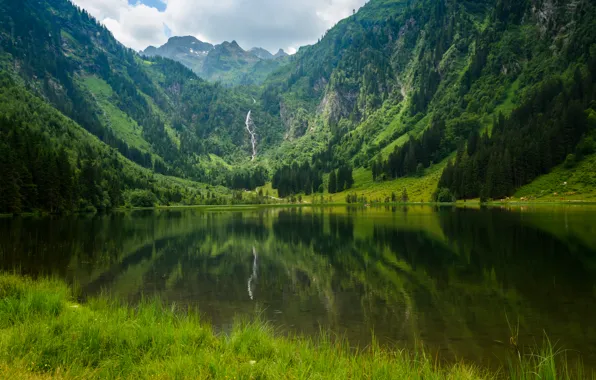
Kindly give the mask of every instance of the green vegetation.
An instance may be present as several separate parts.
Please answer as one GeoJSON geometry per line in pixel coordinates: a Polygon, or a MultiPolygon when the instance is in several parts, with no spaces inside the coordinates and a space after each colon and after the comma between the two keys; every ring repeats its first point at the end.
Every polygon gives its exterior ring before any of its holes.
{"type": "Polygon", "coordinates": [[[121,306],[105,297],[91,300],[85,306],[74,303],[71,291],[61,282],[53,280],[31,280],[4,274],[0,278],[0,368],[7,377],[47,376],[65,378],[118,378],[125,377],[146,378],[165,377],[188,378],[233,378],[238,377],[281,378],[423,378],[427,379],[534,378],[555,378],[568,379],[582,376],[581,367],[572,368],[567,365],[562,354],[554,351],[549,343],[544,350],[510,361],[508,371],[493,373],[462,363],[441,366],[435,358],[421,352],[416,354],[384,349],[375,344],[364,350],[355,352],[341,339],[325,336],[315,342],[299,337],[283,338],[275,335],[267,325],[259,321],[237,323],[229,334],[215,334],[207,324],[201,322],[196,312],[169,307],[157,301],[143,301],[136,307],[121,306]]]}
{"type": "MultiPolygon", "coordinates": [[[[354,195],[365,203],[395,203],[392,200],[392,194],[401,195],[404,188],[408,193],[410,202],[421,202],[428,203],[434,201],[433,194],[436,191],[441,174],[448,160],[446,160],[425,170],[423,176],[404,177],[393,180],[382,181],[373,179],[371,171],[362,168],[354,170],[353,176],[354,180],[354,185],[350,189],[334,194],[326,192],[323,195],[324,202],[335,203],[344,203],[348,195],[354,195]]],[[[321,194],[317,194],[305,198],[308,202],[321,203],[321,194]]]]}
{"type": "Polygon", "coordinates": [[[52,107],[26,91],[12,78],[0,75],[0,168],[3,174],[0,183],[0,213],[42,212],[61,213],[65,212],[105,210],[125,205],[130,191],[141,190],[152,192],[156,198],[155,203],[166,205],[228,204],[233,202],[230,190],[220,186],[211,186],[184,179],[157,174],[134,163],[127,159],[115,149],[106,145],[52,107]]]}
{"type": "MultiPolygon", "coordinates": [[[[204,81],[187,57],[143,57],[119,44],[105,27],[67,0],[25,0],[0,2],[0,214],[93,212],[128,207],[215,205],[214,214],[230,205],[278,203],[349,203],[345,209],[324,214],[324,207],[261,210],[258,218],[235,213],[215,224],[213,214],[145,220],[136,228],[112,215],[114,225],[84,224],[105,235],[130,235],[120,244],[102,244],[97,267],[65,265],[59,269],[86,271],[84,287],[93,288],[111,280],[120,296],[141,297],[146,278],[159,276],[165,294],[190,283],[188,272],[201,267],[214,279],[250,271],[246,247],[289,278],[297,296],[322,295],[330,321],[342,302],[332,283],[355,293],[348,303],[361,302],[367,322],[395,317],[397,305],[408,313],[423,304],[436,308],[435,323],[443,330],[458,330],[448,337],[471,337],[475,326],[461,315],[474,298],[501,299],[509,310],[530,309],[528,321],[554,320],[551,299],[559,299],[577,314],[587,309],[565,302],[569,293],[582,302],[593,294],[559,286],[561,241],[548,239],[550,233],[574,244],[568,255],[576,257],[565,276],[592,278],[593,259],[580,244],[591,241],[593,224],[583,221],[579,232],[559,228],[536,217],[477,213],[459,220],[450,213],[412,215],[396,203],[451,202],[457,199],[540,201],[595,201],[596,189],[596,5],[589,1],[482,0],[478,1],[370,0],[360,11],[329,29],[317,44],[303,48],[293,57],[269,61],[243,51],[235,42],[213,47],[200,66],[201,75],[236,87],[204,81]],[[377,213],[384,202],[392,215],[369,222],[356,221],[353,214],[370,209],[353,204],[371,204],[377,213]],[[546,267],[511,265],[516,260],[535,261],[526,248],[529,243],[537,257],[555,257],[546,267]],[[256,127],[258,154],[253,163],[250,137],[244,124],[249,110],[256,127]],[[510,220],[523,220],[525,236],[510,220]],[[531,297],[539,291],[549,299],[531,297]]],[[[195,311],[148,300],[125,306],[105,296],[76,305],[74,295],[62,282],[0,275],[0,373],[9,377],[114,378],[120,377],[261,378],[570,378],[587,376],[547,341],[541,351],[518,346],[517,331],[503,347],[515,350],[510,362],[496,373],[463,363],[447,363],[424,350],[398,351],[375,344],[358,351],[340,338],[325,336],[313,341],[300,337],[281,337],[260,320],[237,324],[230,332],[215,333],[195,311]]],[[[0,249],[8,262],[36,234],[8,234],[0,249]]],[[[73,261],[88,262],[83,248],[100,246],[90,240],[73,245],[73,261]]],[[[51,242],[64,251],[63,230],[50,225],[51,242]]],[[[572,326],[567,333],[588,341],[595,331],[572,326]]],[[[491,304],[473,316],[477,322],[501,311],[491,304]]],[[[269,291],[282,288],[280,278],[261,278],[269,291]]],[[[44,261],[44,269],[57,267],[47,255],[24,257],[44,261]]],[[[238,289],[247,291],[244,277],[238,289]]],[[[408,316],[403,324],[418,323],[408,316]]]]}
{"type": "Polygon", "coordinates": [[[90,76],[83,79],[83,83],[94,97],[100,107],[104,120],[103,124],[110,127],[114,133],[116,137],[121,139],[131,147],[136,148],[144,152],[150,152],[152,148],[147,141],[144,140],[141,127],[131,118],[118,108],[108,101],[113,96],[113,92],[109,84],[101,79],[94,76],[90,76]]]}
{"type": "Polygon", "coordinates": [[[592,155],[585,158],[572,168],[567,168],[563,165],[556,167],[549,173],[539,177],[531,183],[522,187],[515,193],[515,197],[526,200],[547,201],[572,201],[576,200],[587,201],[595,201],[596,199],[596,166],[596,155],[592,155]]]}
{"type": "Polygon", "coordinates": [[[308,127],[304,137],[297,138],[296,145],[301,150],[286,154],[289,160],[304,160],[305,155],[313,157],[313,165],[321,156],[329,167],[336,168],[348,160],[357,168],[371,169],[374,179],[387,180],[403,177],[420,177],[425,169],[458,151],[458,172],[445,178],[441,186],[447,188],[459,199],[480,197],[481,184],[488,199],[512,195],[519,188],[564,161],[573,166],[584,157],[575,151],[592,150],[594,138],[582,125],[577,109],[590,110],[593,98],[595,21],[593,5],[588,5],[581,17],[576,19],[563,2],[549,10],[548,21],[537,16],[546,5],[503,1],[439,3],[430,1],[408,2],[375,0],[368,3],[355,15],[341,22],[327,33],[318,44],[301,50],[290,65],[296,69],[285,68],[272,75],[266,83],[262,101],[267,108],[276,109],[279,103],[287,125],[298,121],[308,127]],[[490,149],[482,147],[481,158],[473,157],[460,164],[467,145],[481,140],[480,132],[493,133],[490,149]],[[498,170],[512,173],[511,185],[504,183],[498,170]],[[500,126],[506,121],[515,133],[502,133],[500,126]],[[488,155],[496,169],[479,164],[488,155]],[[318,153],[304,149],[318,139],[318,153]],[[528,156],[547,162],[537,165],[528,162],[528,156]],[[534,108],[535,116],[526,117],[530,102],[534,108]],[[572,24],[571,30],[563,34],[559,26],[572,24]],[[562,126],[566,120],[579,119],[577,124],[562,126]],[[485,174],[491,174],[490,186],[486,183],[485,174]],[[562,137],[565,141],[561,150],[557,143],[562,137]],[[541,116],[545,109],[550,109],[550,116],[541,116]],[[504,149],[509,148],[509,162],[504,149]],[[537,121],[542,117],[549,121],[537,121]]]}
{"type": "Polygon", "coordinates": [[[262,111],[255,88],[227,89],[218,84],[208,84],[179,63],[157,57],[142,59],[134,52],[121,46],[105,27],[68,1],[61,0],[56,2],[43,1],[35,6],[27,6],[24,13],[19,4],[9,2],[0,4],[0,70],[24,91],[41,99],[131,161],[154,172],[211,184],[228,186],[236,168],[249,167],[250,140],[243,125],[247,113],[250,109],[259,131],[259,151],[265,152],[283,139],[282,127],[277,116],[262,111]],[[215,173],[203,164],[215,156],[226,163],[215,173]]]}
{"type": "MultiPolygon", "coordinates": [[[[459,198],[467,199],[480,197],[481,200],[505,198],[510,195],[519,187],[529,183],[539,175],[548,173],[557,163],[564,162],[564,168],[570,169],[577,165],[578,157],[594,152],[593,137],[596,133],[596,124],[590,126],[588,116],[594,109],[584,112],[584,108],[592,101],[592,94],[596,94],[596,84],[586,80],[577,68],[576,74],[570,83],[563,83],[559,78],[540,86],[534,94],[506,120],[501,114],[494,124],[491,137],[486,133],[481,137],[476,130],[470,134],[465,152],[462,146],[453,165],[449,165],[444,172],[439,186],[448,188],[459,198]]],[[[596,54],[592,70],[596,74],[596,54]]]]}
{"type": "Polygon", "coordinates": [[[134,190],[129,193],[127,202],[130,206],[140,208],[147,208],[154,207],[157,202],[157,198],[151,191],[147,190],[134,190]]]}

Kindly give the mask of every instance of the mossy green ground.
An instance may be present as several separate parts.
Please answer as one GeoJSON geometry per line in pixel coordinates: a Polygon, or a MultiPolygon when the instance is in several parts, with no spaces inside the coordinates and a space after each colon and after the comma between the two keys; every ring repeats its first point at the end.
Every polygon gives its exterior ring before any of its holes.
{"type": "MultiPolygon", "coordinates": [[[[384,202],[387,197],[391,198],[393,192],[400,198],[405,188],[410,202],[422,202],[427,203],[432,201],[432,195],[436,191],[442,172],[448,161],[444,161],[426,170],[423,176],[419,177],[405,177],[387,181],[374,181],[370,169],[361,168],[355,169],[353,173],[354,181],[353,187],[345,191],[333,194],[325,192],[323,195],[326,202],[333,203],[345,203],[347,195],[355,193],[358,197],[365,196],[368,202],[377,201],[384,202]]],[[[308,202],[319,203],[321,194],[315,194],[304,198],[308,202]]]]}
{"type": "Polygon", "coordinates": [[[539,177],[531,183],[518,190],[515,195],[516,198],[525,198],[540,201],[552,202],[569,201],[579,201],[596,202],[596,155],[592,155],[585,158],[574,167],[570,168],[560,165],[547,174],[539,177]]]}
{"type": "MultiPolygon", "coordinates": [[[[566,168],[563,164],[556,167],[549,173],[539,177],[531,183],[519,189],[508,201],[521,202],[551,203],[570,202],[596,202],[596,154],[585,157],[572,168],[566,168]]],[[[351,189],[335,194],[323,193],[325,201],[331,203],[345,203],[347,194],[355,194],[366,197],[369,202],[378,200],[382,202],[394,192],[400,198],[404,188],[408,194],[409,202],[424,203],[432,202],[432,195],[436,191],[443,171],[451,157],[425,171],[424,176],[416,177],[405,177],[387,181],[373,181],[371,170],[363,168],[355,169],[353,173],[355,183],[351,189]]],[[[315,203],[320,202],[320,194],[314,194],[315,203]]],[[[313,202],[313,196],[303,197],[307,202],[313,202]]]]}
{"type": "Polygon", "coordinates": [[[361,378],[381,379],[412,378],[436,379],[525,378],[572,378],[568,366],[556,367],[555,360],[556,353],[544,351],[545,356],[530,356],[519,365],[513,360],[510,370],[494,373],[463,363],[440,365],[440,358],[428,356],[421,351],[417,353],[379,348],[375,343],[362,351],[355,351],[343,340],[323,336],[315,342],[301,337],[278,337],[264,322],[238,322],[229,332],[217,334],[192,311],[176,309],[174,305],[166,307],[158,301],[144,302],[134,307],[122,306],[106,298],[94,299],[81,306],[73,301],[72,292],[65,284],[57,280],[34,280],[2,273],[0,280],[0,378],[15,378],[254,378],[327,378],[338,379],[361,378]]]}
{"type": "Polygon", "coordinates": [[[113,91],[109,84],[100,78],[93,76],[87,76],[81,81],[93,95],[99,107],[101,107],[102,114],[100,118],[105,126],[111,128],[115,135],[131,146],[146,152],[153,152],[150,144],[144,139],[142,129],[134,120],[109,101],[113,95],[113,91]]]}

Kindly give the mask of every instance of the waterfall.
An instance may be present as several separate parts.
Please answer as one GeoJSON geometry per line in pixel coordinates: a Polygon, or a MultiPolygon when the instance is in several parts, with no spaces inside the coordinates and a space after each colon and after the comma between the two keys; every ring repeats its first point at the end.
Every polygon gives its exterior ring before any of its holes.
{"type": "Polygon", "coordinates": [[[245,123],[247,131],[248,131],[251,137],[252,152],[252,156],[251,161],[254,161],[257,155],[257,150],[256,146],[257,142],[255,131],[255,126],[253,121],[251,117],[251,111],[249,111],[247,115],[245,123]]]}

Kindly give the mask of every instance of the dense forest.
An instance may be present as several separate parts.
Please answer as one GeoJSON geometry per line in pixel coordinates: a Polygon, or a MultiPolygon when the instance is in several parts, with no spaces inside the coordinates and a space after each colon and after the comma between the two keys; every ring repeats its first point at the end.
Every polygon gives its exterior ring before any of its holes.
{"type": "Polygon", "coordinates": [[[588,73],[582,74],[578,68],[570,84],[566,85],[561,78],[552,79],[537,89],[535,94],[506,118],[502,114],[494,121],[491,136],[486,130],[481,136],[478,130],[472,131],[465,147],[459,149],[454,163],[450,163],[444,171],[438,187],[449,189],[453,197],[457,199],[479,198],[483,200],[504,198],[512,194],[514,190],[530,182],[538,176],[547,173],[557,164],[564,161],[565,166],[573,166],[586,155],[592,154],[596,149],[595,139],[596,135],[596,85],[591,78],[596,78],[596,56],[588,73]],[[584,110],[590,105],[589,111],[584,110]]]}
{"type": "Polygon", "coordinates": [[[126,205],[142,207],[151,207],[157,204],[217,204],[228,203],[229,194],[226,188],[209,186],[162,175],[134,164],[116,150],[104,144],[98,139],[37,97],[29,93],[12,78],[0,74],[0,173],[0,213],[15,213],[39,211],[56,213],[103,210],[126,205]]]}
{"type": "Polygon", "coordinates": [[[278,189],[278,193],[280,197],[285,197],[291,195],[302,193],[309,195],[316,192],[322,193],[324,189],[322,174],[321,169],[316,166],[311,166],[309,162],[304,162],[302,165],[295,162],[293,164],[283,166],[273,175],[272,184],[273,188],[278,189]]]}
{"type": "Polygon", "coordinates": [[[445,123],[441,120],[435,120],[431,125],[422,135],[421,139],[415,138],[408,141],[402,146],[396,146],[393,151],[384,162],[379,157],[371,163],[371,167],[373,179],[392,179],[407,176],[411,176],[415,175],[422,176],[425,168],[427,168],[433,163],[439,162],[443,159],[452,151],[453,147],[451,143],[445,142],[445,123]]]}

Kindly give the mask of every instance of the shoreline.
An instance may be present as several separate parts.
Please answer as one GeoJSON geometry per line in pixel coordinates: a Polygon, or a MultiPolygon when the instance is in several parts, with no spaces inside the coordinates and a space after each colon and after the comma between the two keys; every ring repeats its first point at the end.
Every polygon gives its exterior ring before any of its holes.
{"type": "Polygon", "coordinates": [[[495,201],[483,203],[475,200],[470,201],[442,202],[419,202],[373,203],[369,204],[340,202],[332,203],[281,203],[259,204],[214,205],[179,205],[169,206],[157,205],[153,207],[121,207],[99,212],[74,212],[66,214],[56,214],[41,212],[29,212],[14,214],[0,213],[0,219],[5,219],[17,217],[60,216],[83,215],[106,214],[114,212],[149,211],[166,210],[186,210],[199,209],[211,211],[253,210],[267,208],[294,208],[309,207],[313,208],[318,207],[358,207],[367,208],[408,206],[451,207],[465,208],[468,206],[475,208],[479,208],[483,207],[492,208],[507,206],[586,206],[591,207],[596,206],[596,201],[571,200],[569,201],[505,201],[501,202],[495,201]]]}

